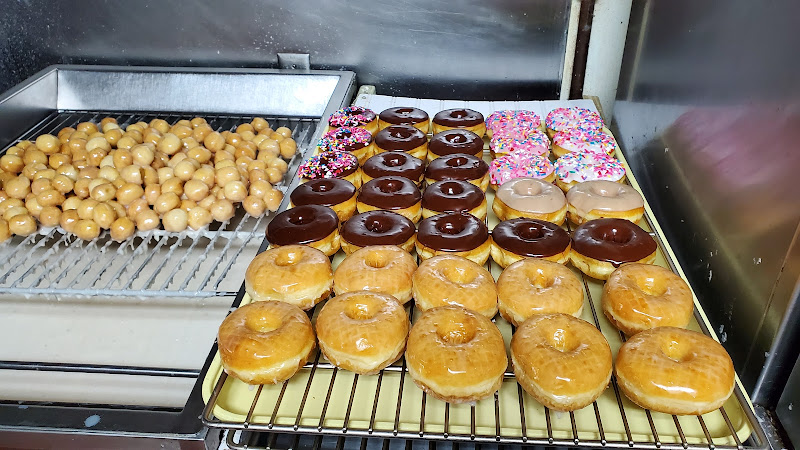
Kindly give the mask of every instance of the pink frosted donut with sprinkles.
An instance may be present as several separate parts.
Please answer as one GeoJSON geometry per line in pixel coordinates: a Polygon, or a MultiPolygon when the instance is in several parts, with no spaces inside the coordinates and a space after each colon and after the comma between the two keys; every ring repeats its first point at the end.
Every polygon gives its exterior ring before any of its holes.
{"type": "Polygon", "coordinates": [[[495,190],[504,183],[512,179],[519,178],[534,178],[549,182],[555,180],[554,167],[551,162],[544,156],[528,156],[512,153],[507,155],[493,160],[490,164],[490,183],[495,190]]]}
{"type": "Polygon", "coordinates": [[[363,128],[373,134],[377,131],[378,125],[377,116],[374,111],[364,107],[358,106],[352,106],[335,111],[328,119],[328,123],[331,128],[348,127],[356,127],[363,128]]]}
{"type": "Polygon", "coordinates": [[[355,156],[347,152],[327,151],[317,155],[313,155],[298,168],[298,175],[305,181],[317,179],[332,178],[339,178],[352,182],[356,187],[360,187],[361,181],[358,161],[355,156]]]}
{"type": "Polygon", "coordinates": [[[552,138],[555,133],[569,128],[578,127],[599,129],[605,126],[599,114],[586,108],[574,107],[563,107],[557,108],[549,112],[545,120],[548,135],[552,138]]]}
{"type": "Polygon", "coordinates": [[[348,152],[356,156],[361,164],[372,155],[372,135],[366,130],[362,128],[348,126],[334,129],[325,134],[320,140],[318,144],[318,149],[320,153],[328,151],[348,152]]]}
{"type": "Polygon", "coordinates": [[[495,157],[501,157],[510,154],[520,154],[528,156],[547,156],[549,152],[549,141],[545,133],[537,129],[529,130],[525,130],[515,129],[514,132],[510,132],[501,136],[496,134],[494,138],[490,141],[490,150],[495,157]]]}
{"type": "Polygon", "coordinates": [[[581,153],[585,152],[606,154],[612,157],[617,149],[617,144],[613,136],[603,129],[599,129],[576,127],[578,128],[570,128],[556,133],[553,138],[553,145],[552,150],[556,157],[560,157],[568,153],[575,152],[581,153]]]}
{"type": "Polygon", "coordinates": [[[487,134],[490,138],[504,129],[515,127],[525,129],[536,129],[541,128],[542,121],[540,117],[532,111],[522,110],[502,110],[494,112],[487,117],[486,124],[487,134]]]}
{"type": "Polygon", "coordinates": [[[622,183],[624,181],[626,173],[624,166],[616,159],[603,153],[569,153],[556,160],[555,165],[556,184],[565,192],[579,182],[595,180],[605,180],[622,183]]]}

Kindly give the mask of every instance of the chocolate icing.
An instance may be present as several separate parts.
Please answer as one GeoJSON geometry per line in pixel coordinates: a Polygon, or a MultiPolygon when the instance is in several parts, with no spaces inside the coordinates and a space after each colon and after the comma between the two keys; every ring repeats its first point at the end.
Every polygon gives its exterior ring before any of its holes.
{"type": "Polygon", "coordinates": [[[417,238],[420,243],[427,247],[441,251],[460,252],[474,250],[488,240],[489,236],[487,227],[484,222],[465,212],[451,213],[440,214],[420,221],[417,238]]]}
{"type": "Polygon", "coordinates": [[[296,187],[290,195],[291,203],[296,206],[307,205],[315,205],[330,206],[337,205],[346,201],[353,197],[356,193],[356,189],[353,184],[342,179],[333,178],[331,179],[321,179],[311,180],[296,187]]]}
{"type": "Polygon", "coordinates": [[[607,218],[588,221],[576,229],[573,234],[573,250],[583,255],[597,260],[610,262],[616,267],[627,262],[633,262],[641,260],[652,254],[657,249],[657,244],[649,234],[638,226],[625,219],[607,218]]]}
{"type": "Polygon", "coordinates": [[[463,108],[455,108],[441,111],[434,116],[433,122],[437,124],[449,127],[469,127],[477,125],[484,122],[484,116],[479,112],[474,110],[463,108]]]}
{"type": "Polygon", "coordinates": [[[469,211],[479,206],[484,200],[485,196],[483,191],[475,185],[465,181],[447,180],[435,182],[427,187],[422,197],[422,208],[437,212],[454,212],[469,211]]]}
{"type": "Polygon", "coordinates": [[[404,152],[383,152],[369,158],[362,167],[362,172],[372,178],[376,178],[384,176],[399,176],[407,178],[416,183],[420,182],[424,171],[424,165],[423,161],[404,152]]]}
{"type": "Polygon", "coordinates": [[[266,237],[270,243],[277,245],[306,244],[324,239],[338,228],[338,217],[332,209],[326,206],[314,205],[304,205],[289,209],[275,216],[270,222],[267,228],[266,237]]]}
{"type": "Polygon", "coordinates": [[[425,177],[434,180],[460,180],[464,181],[481,179],[488,171],[488,164],[481,159],[471,155],[457,153],[437,158],[432,161],[428,166],[425,173],[425,177]]]}
{"type": "Polygon", "coordinates": [[[455,153],[464,153],[472,155],[476,155],[482,151],[484,146],[484,142],[480,136],[471,131],[462,129],[454,129],[440,132],[434,135],[429,142],[429,151],[434,154],[440,156],[449,155],[455,153]]]}
{"type": "Polygon", "coordinates": [[[535,257],[549,257],[564,252],[570,244],[570,237],[566,231],[553,223],[541,220],[526,218],[518,218],[500,222],[492,231],[493,242],[503,249],[520,256],[535,257]]]}
{"type": "Polygon", "coordinates": [[[425,111],[418,108],[410,107],[394,107],[382,111],[379,115],[379,119],[384,122],[397,125],[412,125],[416,123],[420,123],[428,120],[429,116],[425,111]]]}
{"type": "Polygon", "coordinates": [[[375,144],[381,149],[387,151],[407,151],[415,149],[427,143],[427,137],[421,130],[409,125],[393,125],[379,131],[374,138],[375,144]]]}
{"type": "Polygon", "coordinates": [[[421,201],[421,194],[417,186],[407,178],[395,176],[385,176],[371,180],[363,185],[358,196],[357,201],[375,207],[388,210],[404,209],[412,206],[421,201]]]}
{"type": "Polygon", "coordinates": [[[351,244],[361,247],[373,245],[400,245],[408,241],[416,232],[413,222],[401,215],[390,211],[376,210],[359,214],[351,218],[344,223],[340,232],[342,239],[351,244]]]}

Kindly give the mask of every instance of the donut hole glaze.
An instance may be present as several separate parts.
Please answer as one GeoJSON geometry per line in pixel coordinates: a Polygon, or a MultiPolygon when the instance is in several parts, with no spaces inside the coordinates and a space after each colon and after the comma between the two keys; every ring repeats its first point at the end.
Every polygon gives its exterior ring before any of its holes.
{"type": "Polygon", "coordinates": [[[611,227],[603,232],[599,237],[600,240],[612,243],[621,244],[626,244],[630,242],[634,237],[634,233],[629,229],[625,228],[621,228],[611,227]]]}
{"type": "Polygon", "coordinates": [[[335,187],[335,183],[329,179],[324,179],[314,184],[310,189],[314,192],[322,193],[331,191],[335,187]]]}
{"type": "Polygon", "coordinates": [[[277,266],[284,267],[292,266],[300,262],[302,255],[298,252],[292,250],[280,249],[275,259],[275,263],[277,266]]]}
{"type": "Polygon", "coordinates": [[[682,343],[675,340],[665,340],[661,342],[661,349],[665,356],[671,360],[678,363],[686,362],[693,359],[694,355],[691,350],[690,346],[685,343],[682,343]]]}
{"type": "Polygon", "coordinates": [[[601,186],[593,185],[591,188],[591,192],[596,195],[603,197],[614,198],[620,196],[623,190],[622,186],[618,187],[613,187],[609,188],[601,186]]]}
{"type": "Polygon", "coordinates": [[[367,266],[373,268],[380,269],[386,267],[390,262],[386,255],[382,253],[371,253],[367,255],[364,261],[367,266]]]}
{"type": "Polygon", "coordinates": [[[468,159],[463,157],[456,157],[448,160],[447,159],[446,165],[450,167],[460,167],[464,166],[468,163],[468,159]]]}
{"type": "Polygon", "coordinates": [[[280,318],[274,315],[260,314],[250,314],[246,316],[244,325],[248,329],[255,332],[266,333],[276,330],[283,324],[280,318]]]}
{"type": "Polygon", "coordinates": [[[398,154],[394,154],[384,159],[384,165],[388,167],[397,167],[402,166],[406,164],[408,160],[408,156],[399,152],[398,154]]]}
{"type": "Polygon", "coordinates": [[[460,144],[468,142],[468,139],[462,134],[453,133],[444,136],[444,139],[448,142],[452,144],[460,144]]]}
{"type": "Polygon", "coordinates": [[[636,285],[641,291],[650,296],[663,296],[667,291],[667,279],[664,278],[658,279],[651,277],[636,277],[635,280],[636,285]]]}
{"type": "Polygon", "coordinates": [[[381,180],[376,184],[379,190],[384,193],[394,193],[399,191],[405,187],[405,184],[399,180],[393,179],[384,179],[386,180],[381,180]]]}
{"type": "Polygon", "coordinates": [[[523,183],[516,183],[513,187],[514,193],[520,196],[526,196],[524,197],[533,196],[537,196],[542,194],[542,188],[539,184],[523,183]]]}
{"type": "Polygon", "coordinates": [[[478,274],[472,267],[466,266],[448,266],[450,265],[442,267],[442,275],[449,281],[455,284],[468,284],[473,282],[476,278],[478,274]]]}
{"type": "Polygon", "coordinates": [[[403,140],[410,139],[416,133],[411,130],[399,127],[390,127],[388,132],[392,137],[403,140]]]}
{"type": "Polygon", "coordinates": [[[407,116],[408,115],[413,112],[414,112],[414,109],[410,108],[398,108],[400,109],[395,109],[395,113],[396,113],[399,115],[407,116]]]}
{"type": "Polygon", "coordinates": [[[349,302],[344,311],[345,315],[352,320],[361,321],[368,320],[374,318],[381,309],[381,303],[367,297],[349,302]]]}
{"type": "Polygon", "coordinates": [[[546,334],[546,342],[555,350],[562,353],[571,353],[577,350],[581,347],[581,344],[574,334],[563,328],[558,327],[546,334]]]}
{"type": "Polygon", "coordinates": [[[520,223],[515,228],[514,232],[522,239],[528,241],[535,241],[540,239],[545,238],[545,234],[541,228],[534,224],[520,223]]]}
{"type": "Polygon", "coordinates": [[[534,287],[538,290],[545,290],[551,288],[555,283],[555,277],[545,274],[542,269],[537,269],[527,273],[527,279],[529,284],[534,287]]]}
{"type": "Polygon", "coordinates": [[[465,110],[461,109],[452,110],[449,114],[450,117],[457,119],[461,119],[467,117],[471,115],[471,113],[465,110]]]}
{"type": "Polygon", "coordinates": [[[365,223],[365,228],[371,232],[380,234],[386,232],[392,228],[392,222],[384,218],[376,217],[371,219],[365,223]]]}
{"type": "Polygon", "coordinates": [[[463,185],[457,182],[445,182],[440,185],[440,189],[443,194],[451,196],[456,195],[460,195],[464,193],[464,189],[463,185]]]}
{"type": "Polygon", "coordinates": [[[288,219],[289,222],[294,225],[304,225],[312,223],[315,219],[316,215],[311,211],[303,211],[296,209],[290,210],[294,213],[290,213],[288,219]]]}
{"type": "Polygon", "coordinates": [[[455,221],[441,221],[436,223],[436,228],[440,233],[450,235],[456,235],[464,231],[465,226],[465,222],[455,221]]]}
{"type": "Polygon", "coordinates": [[[468,343],[474,339],[479,325],[477,321],[473,318],[465,315],[458,320],[442,321],[435,324],[435,328],[437,336],[442,342],[453,345],[459,345],[468,343]]]}

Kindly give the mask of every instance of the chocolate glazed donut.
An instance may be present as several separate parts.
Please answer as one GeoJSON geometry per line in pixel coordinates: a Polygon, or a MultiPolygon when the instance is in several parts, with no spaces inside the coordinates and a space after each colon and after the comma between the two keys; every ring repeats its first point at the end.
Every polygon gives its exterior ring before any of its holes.
{"type": "Polygon", "coordinates": [[[363,185],[357,199],[358,203],[363,203],[368,205],[387,210],[408,208],[421,201],[421,194],[416,185],[406,178],[394,176],[386,176],[371,180],[363,185]]]}
{"type": "Polygon", "coordinates": [[[429,159],[433,159],[433,157],[449,155],[455,153],[463,153],[475,156],[482,152],[484,147],[484,142],[480,136],[471,131],[462,129],[454,129],[440,132],[434,135],[429,142],[429,159]]]}
{"type": "Polygon", "coordinates": [[[388,211],[376,210],[356,215],[344,223],[340,233],[342,238],[348,243],[360,247],[376,245],[400,245],[406,243],[416,232],[413,222],[399,214],[388,211]]]}
{"type": "Polygon", "coordinates": [[[303,205],[284,211],[273,218],[268,225],[266,235],[269,242],[276,245],[307,244],[324,239],[336,230],[339,222],[336,214],[330,207],[315,205],[303,205]]]}
{"type": "Polygon", "coordinates": [[[474,110],[463,108],[455,108],[442,111],[436,114],[433,119],[433,123],[453,128],[458,128],[475,126],[484,122],[484,116],[479,112],[474,110]]]}
{"type": "Polygon", "coordinates": [[[424,171],[424,164],[422,160],[403,152],[392,151],[378,154],[368,159],[362,167],[362,174],[367,180],[386,176],[398,176],[407,178],[416,184],[421,182],[424,171]]]}
{"type": "Polygon", "coordinates": [[[376,134],[374,139],[376,146],[385,151],[407,151],[415,149],[427,143],[427,137],[421,130],[409,125],[392,125],[380,131],[376,134]]]}
{"type": "Polygon", "coordinates": [[[487,227],[484,222],[467,213],[445,213],[428,218],[420,222],[417,239],[421,244],[434,250],[452,252],[462,252],[472,250],[477,248],[488,240],[489,236],[487,227]]]}
{"type": "Polygon", "coordinates": [[[354,185],[342,179],[332,178],[330,179],[321,179],[311,180],[296,187],[290,195],[290,201],[294,206],[311,205],[331,206],[337,205],[353,197],[356,193],[356,189],[354,185]]]}
{"type": "Polygon", "coordinates": [[[500,222],[492,231],[493,242],[503,249],[521,256],[542,258],[552,256],[563,252],[570,247],[570,237],[564,229],[552,223],[536,219],[522,218],[518,218],[500,222]]]}
{"type": "Polygon", "coordinates": [[[430,163],[426,169],[425,178],[433,180],[456,180],[467,181],[480,179],[485,176],[488,171],[488,165],[482,160],[471,155],[463,154],[451,154],[437,158],[430,163]]]}
{"type": "Polygon", "coordinates": [[[588,221],[576,229],[573,234],[573,250],[587,257],[602,261],[610,262],[614,267],[618,267],[624,263],[629,262],[641,261],[656,251],[657,245],[653,238],[648,233],[632,222],[622,219],[607,218],[588,221]]]}
{"type": "Polygon", "coordinates": [[[379,115],[379,120],[392,125],[412,125],[429,121],[429,116],[425,111],[418,108],[410,107],[393,107],[382,111],[379,115]]]}
{"type": "Polygon", "coordinates": [[[427,187],[422,197],[422,208],[439,213],[446,212],[459,212],[463,211],[467,212],[481,205],[485,198],[484,193],[476,186],[468,182],[462,181],[447,180],[436,182],[427,187]]]}

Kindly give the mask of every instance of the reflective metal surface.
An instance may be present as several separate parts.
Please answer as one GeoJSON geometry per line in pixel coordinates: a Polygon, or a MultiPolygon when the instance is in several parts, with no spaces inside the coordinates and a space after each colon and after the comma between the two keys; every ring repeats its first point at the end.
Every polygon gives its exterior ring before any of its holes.
{"type": "MultiPolygon", "coordinates": [[[[775,342],[800,274],[800,265],[795,260],[795,235],[800,219],[800,63],[796,56],[796,18],[800,16],[800,3],[792,0],[753,3],[745,0],[705,2],[681,0],[634,2],[614,117],[619,141],[656,213],[717,333],[734,360],[737,370],[756,401],[771,398],[767,389],[781,388],[781,383],[757,382],[765,362],[785,373],[797,357],[797,348],[783,348],[782,357],[766,359],[781,343],[775,342]]],[[[798,324],[789,322],[788,335],[798,335],[798,324]]]]}
{"type": "Polygon", "coordinates": [[[569,2],[561,0],[519,0],[443,2],[435,3],[426,0],[333,2],[324,0],[289,2],[277,0],[245,0],[230,2],[207,0],[192,2],[147,0],[134,2],[115,0],[95,3],[67,0],[43,5],[17,1],[4,1],[0,32],[8,41],[0,47],[0,93],[48,65],[57,63],[88,64],[240,67],[278,67],[278,52],[308,53],[313,69],[354,70],[359,74],[359,84],[374,84],[384,93],[440,98],[485,99],[558,98],[565,50],[569,2]]]}
{"type": "MultiPolygon", "coordinates": [[[[792,423],[796,424],[800,423],[800,361],[797,361],[794,366],[789,383],[787,385],[787,390],[785,391],[778,404],[776,410],[778,416],[783,423],[792,423]]],[[[800,447],[800,430],[796,427],[787,427],[786,431],[790,438],[795,448],[800,447]]]]}

